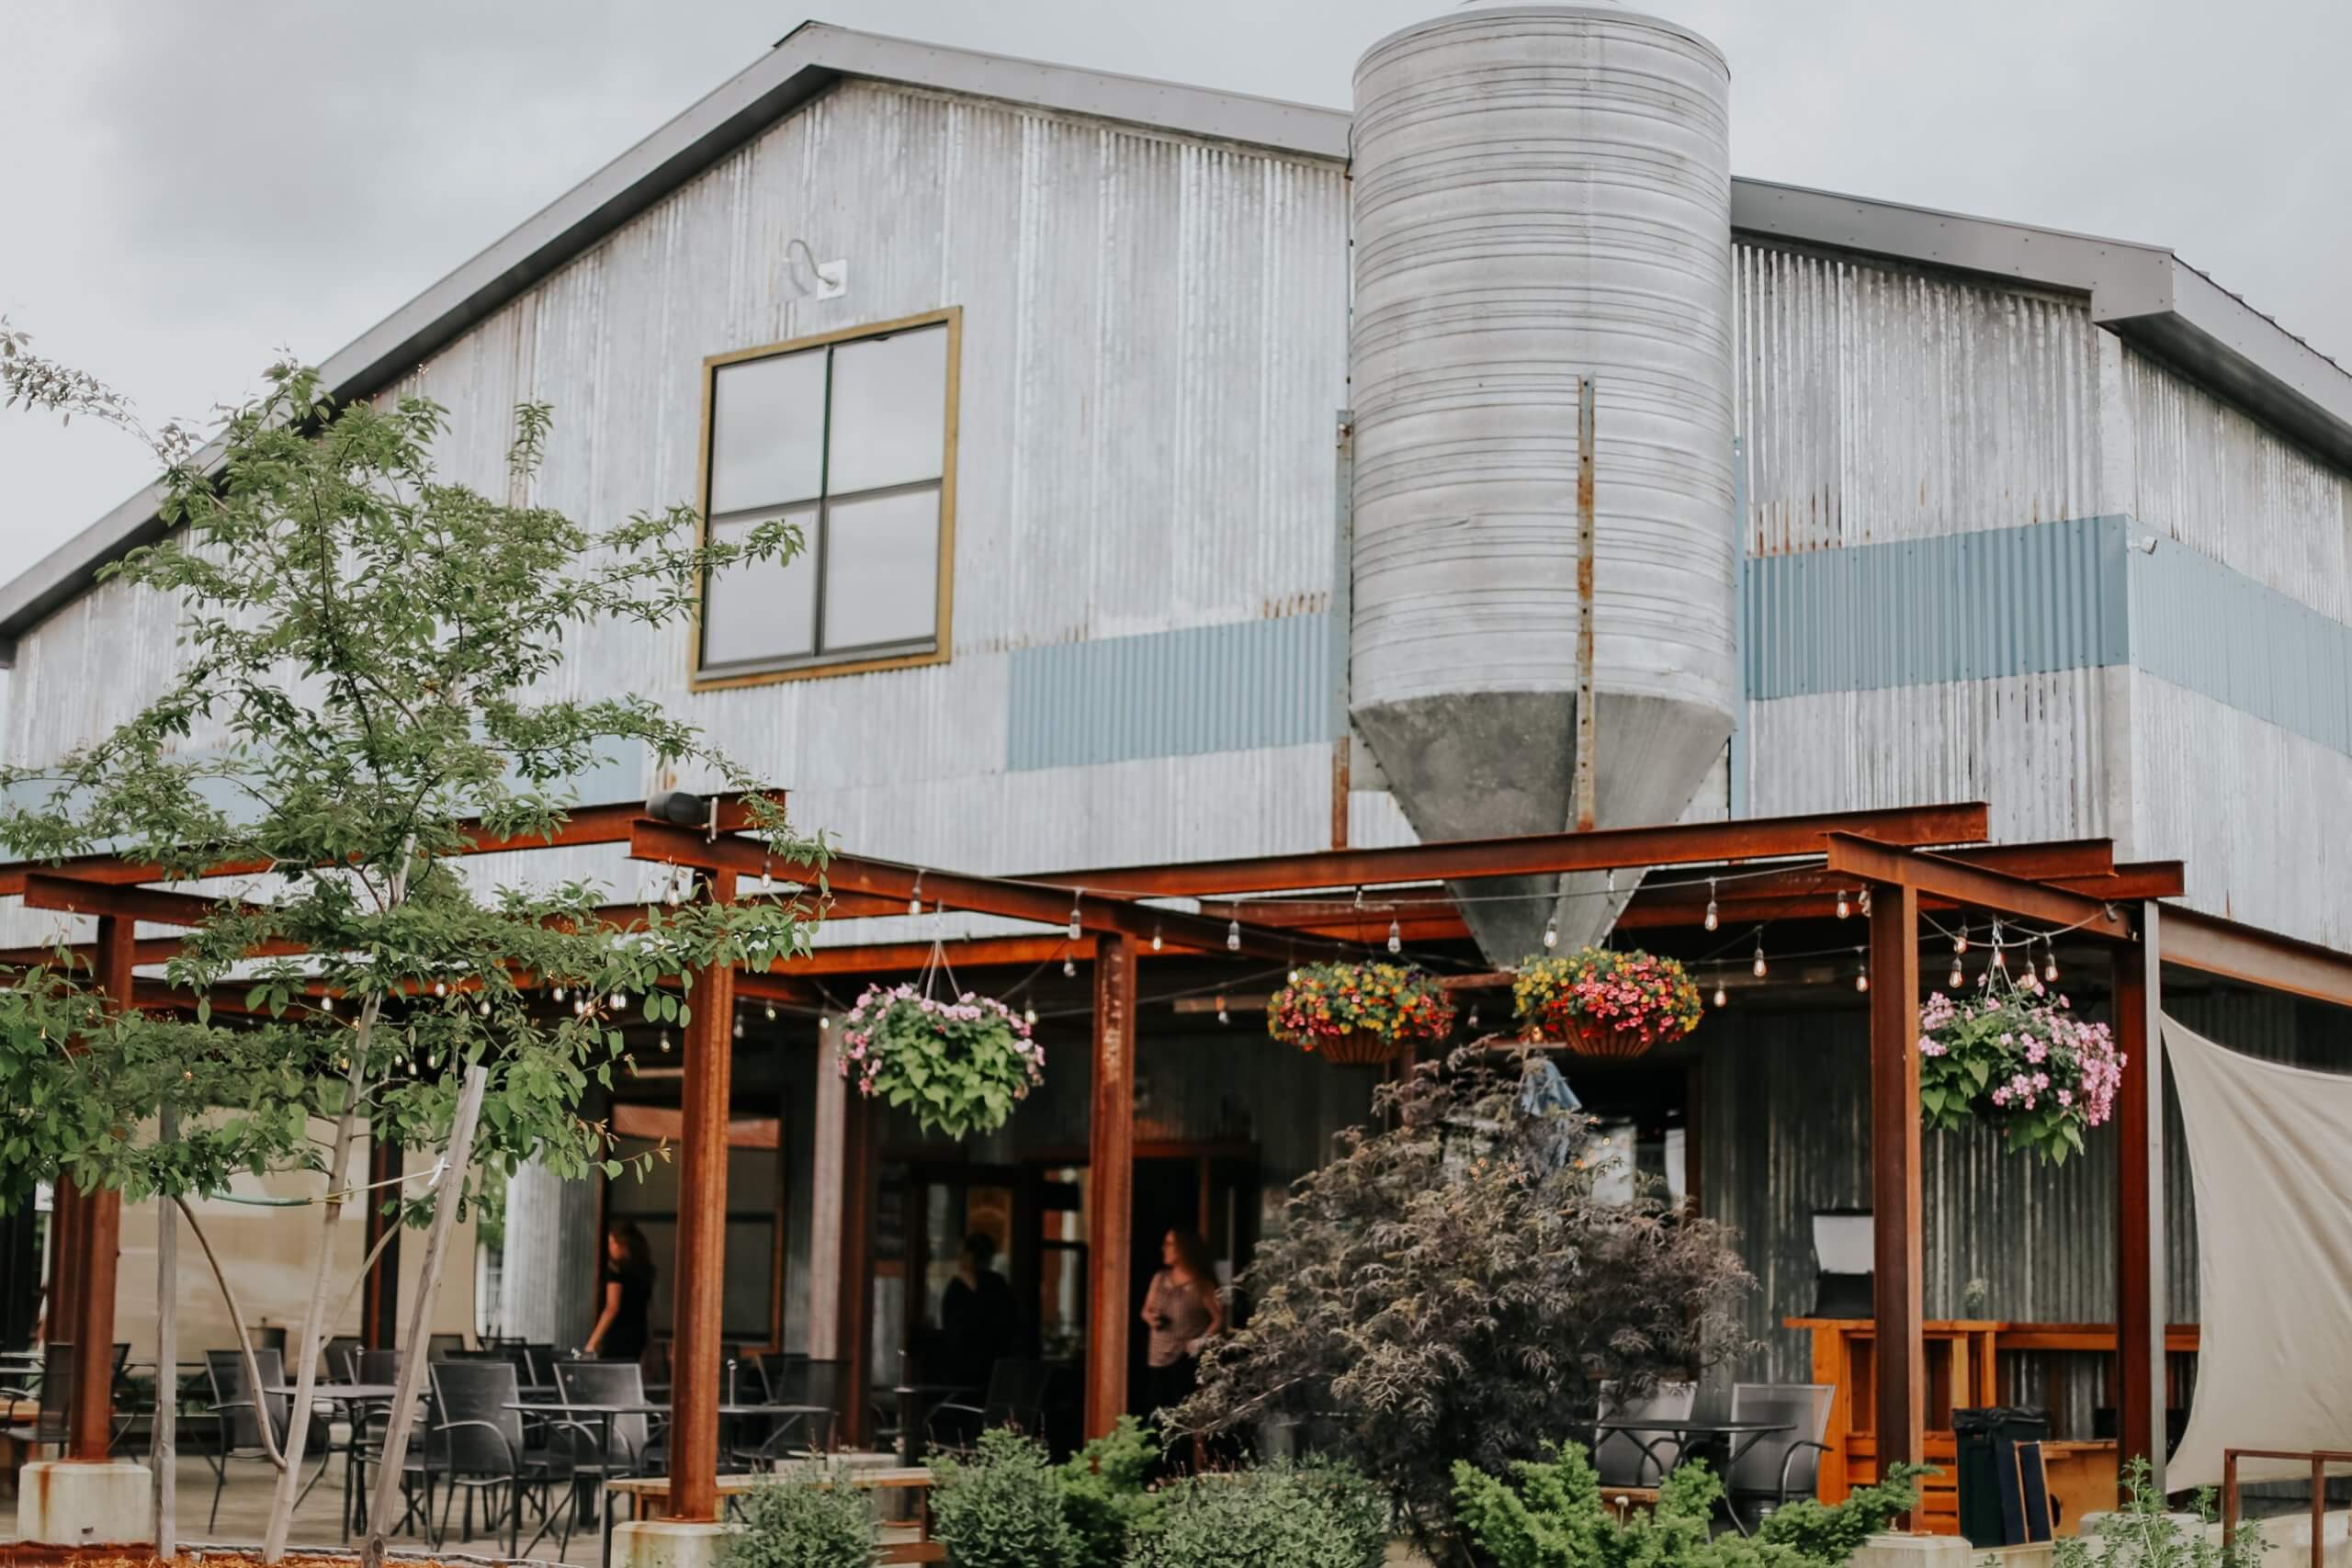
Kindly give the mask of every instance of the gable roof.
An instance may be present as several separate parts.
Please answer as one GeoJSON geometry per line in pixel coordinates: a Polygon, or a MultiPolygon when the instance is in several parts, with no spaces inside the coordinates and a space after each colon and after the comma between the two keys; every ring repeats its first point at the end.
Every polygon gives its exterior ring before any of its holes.
{"type": "MultiPolygon", "coordinates": [[[[910,41],[808,21],[785,37],[766,54],[323,362],[323,383],[340,400],[370,397],[756,135],[844,79],[872,79],[980,96],[1334,162],[1348,158],[1350,115],[1335,109],[910,41]]],[[[1734,231],[1958,268],[2088,294],[2094,321],[2167,360],[2333,462],[2352,470],[2352,375],[2165,249],[1736,177],[1731,216],[1734,231]]],[[[0,589],[0,666],[13,664],[17,639],[89,587],[99,566],[159,536],[160,487],[146,487],[0,589]]]]}

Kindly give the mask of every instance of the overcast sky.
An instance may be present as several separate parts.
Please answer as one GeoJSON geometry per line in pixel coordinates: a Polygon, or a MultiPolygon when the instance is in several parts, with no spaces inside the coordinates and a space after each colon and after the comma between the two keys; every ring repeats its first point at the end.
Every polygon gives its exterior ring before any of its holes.
{"type": "MultiPolygon", "coordinates": [[[[280,347],[315,363],[759,55],[805,17],[797,8],[735,0],[415,0],[364,5],[328,0],[5,0],[0,17],[0,309],[47,352],[103,375],[155,423],[240,396],[280,347]]],[[[1655,9],[1714,39],[1733,66],[1733,168],[1747,175],[2166,244],[2325,352],[2352,361],[2352,5],[2340,0],[1666,0],[1655,9]]],[[[819,18],[878,32],[1344,107],[1354,57],[1382,33],[1442,8],[1447,0],[842,0],[819,18]]],[[[0,579],[15,574],[121,500],[147,477],[127,437],[0,415],[0,579]]]]}

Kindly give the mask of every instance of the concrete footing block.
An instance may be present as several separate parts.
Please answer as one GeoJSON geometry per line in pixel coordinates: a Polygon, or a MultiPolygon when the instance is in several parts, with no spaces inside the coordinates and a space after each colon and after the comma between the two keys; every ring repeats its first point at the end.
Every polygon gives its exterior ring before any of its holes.
{"type": "Polygon", "coordinates": [[[93,1463],[55,1460],[32,1461],[24,1466],[19,1481],[17,1536],[25,1542],[63,1546],[137,1544],[153,1540],[151,1473],[146,1466],[127,1461],[93,1463]]]}
{"type": "Polygon", "coordinates": [[[1850,1568],[1974,1568],[1980,1555],[1963,1537],[1887,1533],[1870,1537],[1850,1561],[1850,1568]]]}
{"type": "Polygon", "coordinates": [[[655,1519],[621,1521],[613,1526],[612,1568],[714,1568],[724,1543],[735,1531],[735,1527],[720,1523],[655,1519]]]}

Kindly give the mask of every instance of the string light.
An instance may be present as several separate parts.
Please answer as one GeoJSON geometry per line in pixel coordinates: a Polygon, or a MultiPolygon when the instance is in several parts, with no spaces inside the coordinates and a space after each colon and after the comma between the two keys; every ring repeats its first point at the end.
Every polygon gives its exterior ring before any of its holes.
{"type": "Polygon", "coordinates": [[[2059,978],[2059,968],[2055,958],[2054,939],[2044,937],[2045,959],[2041,977],[2045,983],[2053,983],[2059,978]]]}
{"type": "Polygon", "coordinates": [[[679,884],[680,880],[674,867],[665,887],[663,897],[666,904],[673,908],[682,903],[682,895],[679,884]]]}
{"type": "Polygon", "coordinates": [[[1964,928],[1954,935],[1953,953],[1956,958],[1966,953],[1969,948],[1968,941],[1964,928]]]}
{"type": "Polygon", "coordinates": [[[766,1021],[774,1022],[777,1016],[777,1011],[773,1002],[768,1002],[763,1009],[763,1015],[766,1021]]]}
{"type": "Polygon", "coordinates": [[[1962,987],[1965,979],[1959,956],[1955,953],[1951,970],[1947,977],[1947,989],[1957,991],[1962,987]]]}
{"type": "Polygon", "coordinates": [[[2002,951],[2002,928],[1999,920],[1993,922],[1991,940],[1992,953],[1990,964],[1992,969],[1999,972],[2006,977],[2007,973],[2005,956],[2002,951]]]}
{"type": "Polygon", "coordinates": [[[1869,970],[1863,948],[1858,946],[1855,950],[1858,955],[1858,969],[1854,983],[1857,992],[1867,993],[1870,987],[1869,970]]]}
{"type": "Polygon", "coordinates": [[[768,857],[763,855],[760,885],[761,891],[765,894],[774,892],[774,880],[771,863],[768,857]]]}
{"type": "Polygon", "coordinates": [[[1163,940],[1159,924],[1156,920],[1154,931],[1150,940],[1150,948],[1155,953],[1163,950],[1163,940]]]}
{"type": "Polygon", "coordinates": [[[1719,909],[1716,897],[1717,886],[1716,878],[1709,878],[1709,896],[1703,920],[1704,929],[1711,932],[1717,930],[1719,925],[1719,909]]]}
{"type": "Polygon", "coordinates": [[[1757,939],[1751,967],[1752,973],[1758,978],[1763,978],[1768,973],[1768,964],[1759,930],[1757,939]]]}
{"type": "Polygon", "coordinates": [[[628,1005],[628,998],[625,993],[616,991],[609,998],[611,1008],[616,1011],[626,1010],[628,1005]]]}
{"type": "Polygon", "coordinates": [[[1240,926],[1237,917],[1229,922],[1226,942],[1228,951],[1238,952],[1242,945],[1242,941],[1240,926]]]}
{"type": "Polygon", "coordinates": [[[1217,1021],[1222,1025],[1229,1025],[1232,1020],[1227,1007],[1227,998],[1221,994],[1217,998],[1217,1010],[1216,1014],[1217,1021]]]}
{"type": "Polygon", "coordinates": [[[1080,898],[1080,889],[1073,897],[1073,903],[1067,924],[1068,936],[1073,942],[1082,938],[1082,926],[1080,898]]]}
{"type": "Polygon", "coordinates": [[[1023,1016],[1024,1023],[1034,1027],[1038,1021],[1038,1014],[1033,1004],[1024,1008],[1023,1016]]]}
{"type": "Polygon", "coordinates": [[[1062,963],[1062,972],[1066,977],[1075,977],[1077,971],[1074,957],[1066,955],[1062,963]]]}
{"type": "Polygon", "coordinates": [[[1866,883],[1860,890],[1858,896],[1858,908],[1860,914],[1866,918],[1872,913],[1872,900],[1871,887],[1866,883]]]}
{"type": "Polygon", "coordinates": [[[664,1054],[669,1054],[673,1049],[670,1032],[665,1029],[662,1032],[659,1038],[659,1048],[664,1054]]]}
{"type": "Polygon", "coordinates": [[[921,888],[922,874],[919,868],[915,878],[908,908],[908,914],[911,917],[921,916],[922,910],[921,888]]]}
{"type": "Polygon", "coordinates": [[[552,999],[560,1004],[566,999],[566,987],[559,984],[552,990],[552,999]]]}
{"type": "Polygon", "coordinates": [[[1548,918],[1543,938],[1544,945],[1547,950],[1556,949],[1559,939],[1555,918],[1548,918]]]}
{"type": "Polygon", "coordinates": [[[1402,946],[1400,923],[1396,920],[1392,919],[1386,941],[1387,951],[1393,954],[1400,953],[1402,946]]]}
{"type": "Polygon", "coordinates": [[[1713,1005],[1719,1010],[1727,1006],[1727,992],[1722,976],[1719,972],[1712,997],[1713,1005]]]}
{"type": "Polygon", "coordinates": [[[572,1010],[576,1017],[584,1017],[588,1011],[589,1002],[584,997],[575,1000],[572,1005],[572,1010]]]}
{"type": "Polygon", "coordinates": [[[1480,1018],[1478,1006],[1475,1002],[1470,1009],[1467,1020],[1467,1028],[1476,1032],[1480,1027],[1480,1018]]]}
{"type": "Polygon", "coordinates": [[[820,1014],[819,1020],[819,1025],[821,1032],[831,1031],[832,1024],[831,1015],[820,1014]]]}
{"type": "Polygon", "coordinates": [[[1288,970],[1287,984],[1295,987],[1300,981],[1300,972],[1297,967],[1294,966],[1288,970]]]}
{"type": "Polygon", "coordinates": [[[1847,892],[1842,888],[1838,891],[1835,908],[1835,912],[1838,919],[1842,920],[1848,919],[1852,911],[1847,892]]]}
{"type": "Polygon", "coordinates": [[[434,993],[436,998],[446,998],[447,994],[447,987],[444,981],[436,979],[434,986],[434,993]]]}
{"type": "Polygon", "coordinates": [[[485,1018],[489,1016],[491,1011],[490,1002],[486,998],[478,1003],[477,1010],[478,1015],[485,1018]]]}
{"type": "Polygon", "coordinates": [[[745,1037],[746,1028],[743,1021],[739,1013],[733,1023],[732,1032],[732,1037],[740,1041],[745,1037]]]}
{"type": "Polygon", "coordinates": [[[322,992],[319,1005],[319,1010],[327,1014],[333,1014],[334,1008],[334,998],[332,994],[322,992]]]}

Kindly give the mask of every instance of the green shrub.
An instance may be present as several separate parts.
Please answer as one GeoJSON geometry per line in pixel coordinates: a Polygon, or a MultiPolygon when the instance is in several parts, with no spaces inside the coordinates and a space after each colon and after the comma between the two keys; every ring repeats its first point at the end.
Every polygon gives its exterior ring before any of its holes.
{"type": "Polygon", "coordinates": [[[1042,1444],[1006,1428],[983,1432],[971,1460],[943,1459],[936,1463],[933,1499],[934,1537],[944,1544],[950,1568],[1085,1568],[1077,1540],[1065,1516],[1063,1483],[1042,1444]]]}
{"type": "Polygon", "coordinates": [[[1239,1472],[1196,1477],[1167,1490],[1154,1528],[1130,1542],[1126,1568],[1378,1568],[1385,1550],[1387,1509],[1378,1493],[1351,1467],[1311,1462],[1305,1465],[1276,1464],[1239,1472]]]}
{"type": "Polygon", "coordinates": [[[1846,1501],[1830,1507],[1810,1500],[1778,1510],[1747,1538],[1735,1534],[1711,1539],[1712,1517],[1723,1495],[1721,1484],[1702,1463],[1685,1464],[1665,1478],[1655,1511],[1619,1520],[1605,1506],[1598,1478],[1580,1446],[1551,1446],[1549,1459],[1512,1463],[1506,1481],[1458,1461],[1453,1468],[1459,1531],[1499,1568],[1839,1568],[1868,1538],[1917,1502],[1917,1467],[1895,1466],[1881,1484],[1856,1489],[1846,1501]]]}
{"type": "Polygon", "coordinates": [[[1132,1416],[1122,1416],[1112,1434],[1092,1440],[1057,1472],[1065,1517],[1072,1535],[1080,1568],[1118,1568],[1127,1557],[1131,1541],[1155,1526],[1160,1496],[1146,1488],[1153,1464],[1162,1450],[1151,1430],[1132,1416]]]}
{"type": "Polygon", "coordinates": [[[744,1529],[728,1539],[721,1551],[721,1568],[871,1568],[876,1557],[876,1527],[869,1495],[849,1484],[846,1472],[835,1466],[823,1472],[824,1484],[810,1477],[760,1483],[741,1502],[744,1529]]]}
{"type": "MultiPolygon", "coordinates": [[[[2251,1523],[2238,1529],[2228,1551],[2201,1532],[2191,1536],[2171,1514],[2165,1495],[2152,1489],[2147,1461],[2135,1459],[2125,1474],[2127,1499],[2097,1537],[2061,1537],[2053,1545],[2053,1568],[2257,1568],[2269,1543],[2251,1523]]],[[[2195,1492],[2191,1510],[2207,1526],[2215,1519],[2213,1489],[2207,1487],[2195,1492]]]]}

